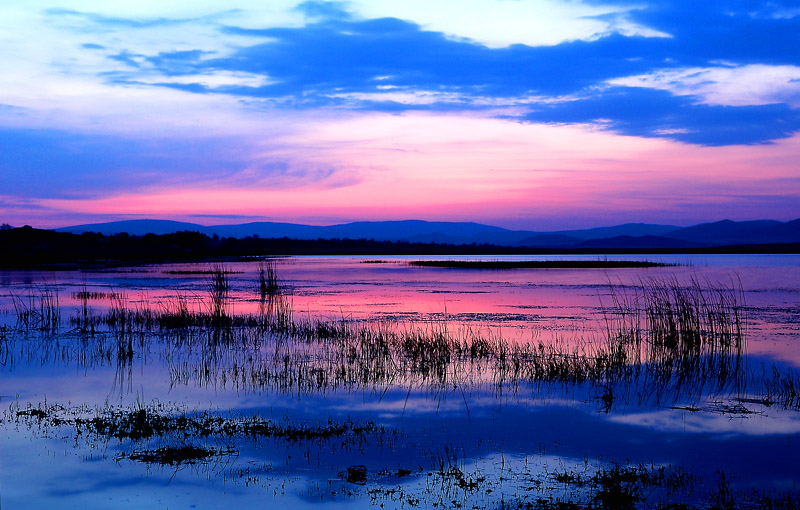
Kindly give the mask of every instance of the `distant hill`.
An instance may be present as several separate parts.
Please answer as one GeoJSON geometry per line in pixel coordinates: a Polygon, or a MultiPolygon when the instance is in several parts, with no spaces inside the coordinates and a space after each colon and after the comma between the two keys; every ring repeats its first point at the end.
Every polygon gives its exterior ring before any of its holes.
{"type": "Polygon", "coordinates": [[[211,226],[163,220],[132,220],[65,227],[57,231],[74,233],[95,232],[110,235],[125,232],[134,235],[143,235],[148,233],[163,234],[185,231],[199,232],[211,236],[243,238],[254,236],[262,238],[288,238],[302,240],[329,239],[368,239],[379,241],[423,243],[443,243],[459,245],[478,244],[491,244],[500,246],[553,249],[564,248],[674,249],[718,246],[800,242],[800,219],[787,222],[767,220],[736,222],[728,220],[685,227],[655,224],[631,223],[609,227],[548,232],[518,231],[471,222],[432,222],[417,220],[370,222],[358,222],[326,226],[316,226],[290,223],[266,222],[211,226]]]}
{"type": "Polygon", "coordinates": [[[668,225],[637,223],[627,223],[622,225],[578,230],[572,230],[553,232],[551,234],[559,234],[586,240],[591,239],[599,239],[616,237],[621,236],[638,237],[645,236],[661,236],[667,233],[677,230],[681,228],[676,226],[668,225]]]}
{"type": "Polygon", "coordinates": [[[429,236],[434,237],[440,236],[456,238],[462,241],[471,242],[485,233],[491,234],[513,232],[502,228],[475,223],[431,222],[416,220],[406,220],[404,221],[369,222],[358,222],[326,226],[314,226],[285,223],[258,222],[241,225],[225,225],[208,227],[209,231],[225,237],[244,237],[250,235],[258,235],[262,237],[287,237],[301,239],[333,239],[338,238],[361,239],[373,239],[377,241],[388,241],[409,240],[415,237],[429,236]]]}
{"type": "Polygon", "coordinates": [[[150,233],[160,235],[184,231],[192,231],[204,233],[208,227],[197,224],[165,220],[142,219],[140,220],[127,220],[111,222],[79,225],[55,229],[57,232],[78,233],[91,232],[100,233],[106,235],[112,235],[120,233],[127,233],[133,235],[144,235],[150,233]]]}
{"type": "Polygon", "coordinates": [[[148,233],[163,234],[184,231],[191,231],[220,236],[241,238],[252,236],[267,238],[322,239],[371,239],[383,241],[431,242],[460,244],[485,243],[510,246],[568,246],[576,244],[582,240],[613,235],[655,235],[679,227],[641,224],[630,224],[592,229],[557,232],[518,231],[472,222],[431,222],[419,220],[360,222],[323,226],[273,222],[254,222],[242,224],[207,226],[192,223],[144,219],[80,225],[56,229],[57,231],[74,233],[95,232],[111,235],[126,232],[133,235],[143,235],[148,233]]]}
{"type": "Polygon", "coordinates": [[[668,232],[665,237],[715,245],[752,244],[783,243],[800,242],[800,219],[783,223],[778,221],[767,220],[735,222],[730,220],[701,224],[668,232]]]}

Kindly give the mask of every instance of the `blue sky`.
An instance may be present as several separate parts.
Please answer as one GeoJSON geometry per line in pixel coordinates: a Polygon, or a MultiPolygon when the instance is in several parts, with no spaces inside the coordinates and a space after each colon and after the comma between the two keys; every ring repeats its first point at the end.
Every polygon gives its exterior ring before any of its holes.
{"type": "Polygon", "coordinates": [[[6,70],[0,78],[0,221],[44,226],[139,217],[230,221],[230,217],[316,223],[407,218],[479,221],[517,228],[564,228],[636,221],[685,224],[723,219],[800,217],[800,174],[793,160],[800,146],[800,10],[794,2],[598,2],[518,0],[343,2],[119,2],[34,0],[0,5],[0,60],[6,70]]]}

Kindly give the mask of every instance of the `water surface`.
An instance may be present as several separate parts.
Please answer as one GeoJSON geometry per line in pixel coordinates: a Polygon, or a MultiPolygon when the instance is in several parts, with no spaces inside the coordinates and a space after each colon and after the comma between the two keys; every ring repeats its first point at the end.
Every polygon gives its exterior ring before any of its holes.
{"type": "MultiPolygon", "coordinates": [[[[500,501],[532,502],[540,498],[590,502],[597,485],[564,482],[563,473],[588,481],[599,472],[617,467],[688,473],[696,479],[692,496],[670,495],[664,488],[650,489],[656,498],[705,504],[722,482],[743,493],[755,487],[776,493],[797,490],[800,419],[796,405],[769,401],[754,393],[774,370],[787,374],[800,366],[800,257],[753,255],[610,257],[668,262],[675,266],[643,269],[561,269],[475,270],[411,267],[406,262],[414,257],[304,257],[276,258],[276,268],[298,323],[320,321],[396,331],[444,331],[467,339],[477,336],[514,345],[534,343],[581,346],[605,340],[616,297],[634,295],[652,281],[701,282],[705,287],[724,286],[735,290],[743,306],[746,340],[742,386],[729,377],[721,388],[710,378],[661,388],[648,379],[572,383],[498,379],[475,363],[448,378],[336,377],[334,367],[310,368],[320,351],[310,343],[265,332],[256,342],[248,331],[226,336],[210,329],[140,331],[127,335],[101,325],[91,332],[69,320],[86,312],[98,318],[112,310],[112,295],[124,295],[127,308],[163,310],[183,299],[192,310],[208,311],[210,264],[175,264],[74,272],[7,271],[0,273],[0,321],[3,325],[0,358],[0,402],[5,412],[0,430],[0,500],[9,507],[98,508],[186,507],[213,508],[232,503],[259,506],[434,506],[498,507],[500,501]],[[82,430],[64,416],[96,417],[109,409],[140,410],[169,416],[214,414],[236,423],[252,417],[309,428],[344,426],[340,435],[303,439],[240,434],[201,436],[174,431],[140,440],[111,438],[82,430]],[[20,303],[35,303],[44,291],[57,294],[62,317],[55,332],[21,327],[17,315],[20,303]],[[192,443],[217,452],[194,463],[163,464],[134,461],[135,454],[192,443]],[[316,369],[329,370],[316,388],[307,378],[316,369]],[[27,409],[43,409],[50,415],[41,419],[27,409]],[[369,433],[352,432],[368,423],[369,433]],[[275,369],[285,356],[286,370],[275,369]]],[[[225,263],[230,283],[230,314],[259,314],[264,307],[257,287],[258,262],[225,263]]],[[[483,260],[522,260],[518,257],[490,256],[483,260]]]]}

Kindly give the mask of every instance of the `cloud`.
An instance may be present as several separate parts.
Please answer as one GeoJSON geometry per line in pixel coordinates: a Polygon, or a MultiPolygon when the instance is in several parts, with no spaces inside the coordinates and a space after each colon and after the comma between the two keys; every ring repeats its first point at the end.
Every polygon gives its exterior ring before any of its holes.
{"type": "Polygon", "coordinates": [[[295,9],[310,18],[340,19],[343,20],[350,19],[352,16],[347,7],[347,3],[343,2],[336,2],[312,0],[307,0],[297,5],[295,9]]]}
{"type": "MultiPolygon", "coordinates": [[[[781,139],[798,130],[794,109],[800,107],[800,20],[789,3],[771,3],[754,10],[721,0],[697,4],[688,0],[653,3],[617,1],[576,3],[560,14],[601,23],[604,28],[579,38],[548,45],[515,44],[491,47],[473,39],[458,36],[458,30],[432,29],[443,25],[393,17],[366,17],[364,13],[376,12],[365,4],[311,0],[287,9],[304,18],[306,23],[277,26],[247,24],[219,25],[223,19],[230,21],[229,11],[197,17],[142,16],[131,18],[55,8],[45,12],[51,19],[78,21],[80,31],[89,28],[140,34],[148,28],[174,32],[175,41],[200,26],[215,33],[216,40],[207,33],[193,48],[189,40],[163,45],[98,41],[90,46],[92,63],[105,54],[108,65],[94,75],[111,87],[137,89],[157,87],[188,94],[227,96],[252,109],[295,111],[331,110],[365,112],[473,112],[529,122],[588,123],[627,135],[667,138],[700,145],[752,144],[781,139]],[[634,112],[619,100],[632,100],[642,112],[634,112]],[[647,95],[641,88],[664,92],[647,95]]],[[[412,19],[427,19],[421,12],[394,6],[399,13],[420,14],[412,19]]],[[[505,12],[523,7],[511,3],[498,9],[505,12]]],[[[549,1],[542,0],[538,6],[551,14],[549,1]]]]}
{"type": "MultiPolygon", "coordinates": [[[[497,48],[399,17],[359,17],[372,10],[358,3],[312,1],[304,2],[288,10],[305,17],[305,24],[253,28],[254,24],[218,25],[231,11],[197,17],[142,16],[130,18],[65,9],[46,10],[49,19],[78,21],[80,31],[90,26],[144,37],[143,28],[158,28],[171,33],[181,43],[145,44],[136,39],[111,38],[80,46],[86,58],[84,66],[64,65],[63,74],[84,72],[103,57],[105,66],[92,75],[110,89],[137,91],[169,88],[174,95],[226,96],[251,111],[315,111],[330,110],[364,112],[468,112],[530,122],[591,124],[627,135],[662,138],[703,145],[754,144],[780,139],[799,130],[796,111],[800,103],[800,19],[787,2],[774,2],[753,10],[723,0],[698,3],[687,0],[651,3],[618,1],[573,4],[574,14],[603,23],[605,28],[589,37],[547,45],[514,44],[497,48]],[[198,25],[215,36],[190,40],[198,25]]],[[[62,95],[48,94],[42,104],[62,95]]]]}
{"type": "Polygon", "coordinates": [[[171,26],[192,21],[192,19],[147,18],[136,19],[108,16],[92,13],[81,12],[74,10],[59,8],[46,9],[45,14],[54,19],[59,19],[82,22],[87,25],[93,25],[114,28],[125,28],[130,29],[149,28],[163,26],[171,26]]]}
{"type": "Polygon", "coordinates": [[[632,22],[627,14],[632,7],[606,4],[590,5],[580,1],[544,0],[509,1],[485,0],[472,0],[468,2],[454,2],[450,0],[383,0],[379,2],[364,0],[354,0],[350,3],[353,11],[365,18],[393,17],[413,22],[429,30],[443,33],[453,39],[467,39],[491,48],[501,48],[516,44],[524,44],[530,46],[550,46],[569,41],[592,40],[615,33],[632,36],[661,37],[668,35],[632,22]]]}
{"type": "Polygon", "coordinates": [[[667,91],[647,88],[613,87],[599,91],[596,95],[573,101],[540,106],[537,110],[525,116],[526,120],[533,122],[566,123],[595,123],[624,135],[667,138],[693,144],[712,146],[764,143],[789,136],[800,129],[800,111],[791,109],[786,104],[774,104],[739,106],[707,105],[687,96],[676,96],[667,91]]]}
{"type": "Polygon", "coordinates": [[[111,16],[62,8],[51,8],[44,11],[45,15],[55,20],[77,21],[86,27],[91,27],[109,29],[143,29],[159,27],[167,27],[204,21],[213,21],[223,16],[239,12],[235,9],[229,10],[214,14],[200,17],[180,18],[151,17],[133,18],[111,16]]]}
{"type": "Polygon", "coordinates": [[[754,9],[758,5],[726,0],[712,0],[701,2],[690,0],[673,0],[665,2],[611,1],[591,2],[593,3],[626,5],[632,7],[628,17],[634,22],[671,35],[670,39],[663,41],[668,52],[663,55],[685,65],[695,62],[706,63],[715,60],[726,60],[743,64],[754,63],[775,64],[795,64],[800,62],[800,39],[796,36],[800,28],[800,17],[780,15],[797,6],[795,2],[785,1],[773,2],[759,11],[762,15],[755,15],[754,9]]]}
{"type": "Polygon", "coordinates": [[[705,104],[736,106],[785,103],[794,108],[800,108],[800,66],[772,66],[760,64],[753,64],[744,66],[719,66],[704,68],[691,68],[660,70],[653,73],[609,80],[609,84],[633,87],[644,87],[670,91],[676,95],[689,95],[697,97],[705,104]]]}
{"type": "MultiPolygon", "coordinates": [[[[449,91],[458,93],[466,99],[493,97],[516,98],[531,94],[563,95],[576,92],[604,80],[653,68],[653,63],[643,59],[636,60],[638,39],[614,35],[595,42],[578,41],[551,47],[531,47],[519,45],[494,50],[470,41],[454,40],[441,33],[426,31],[417,25],[393,18],[356,21],[329,20],[300,28],[242,29],[228,26],[226,33],[266,38],[265,42],[242,48],[228,58],[198,61],[196,70],[211,67],[266,74],[276,81],[272,86],[255,89],[225,89],[218,92],[265,97],[310,94],[321,96],[339,93],[383,92],[389,88],[419,91],[449,91]]],[[[172,67],[161,68],[165,74],[175,72],[172,67]]]]}
{"type": "Polygon", "coordinates": [[[256,29],[226,26],[223,34],[254,38],[225,57],[199,50],[157,54],[136,59],[125,53],[111,57],[141,69],[145,61],[148,72],[171,79],[118,77],[120,83],[148,83],[193,93],[229,95],[260,100],[275,108],[332,108],[387,112],[422,111],[516,110],[497,114],[532,122],[593,123],[626,135],[667,138],[700,145],[754,144],[783,138],[800,129],[795,108],[800,100],[800,68],[790,63],[800,60],[796,32],[798,19],[783,17],[754,17],[747,12],[726,10],[721,2],[706,3],[689,18],[684,15],[697,5],[682,0],[673,4],[631,8],[625,14],[637,23],[671,37],[647,37],[614,32],[594,40],[579,40],[548,46],[513,45],[499,49],[425,29],[416,23],[395,18],[357,19],[340,3],[306,2],[297,7],[314,21],[303,26],[256,29]],[[243,79],[211,80],[201,77],[220,72],[243,79]],[[787,43],[776,52],[768,33],[787,43]],[[722,60],[746,63],[719,65],[722,60]],[[750,63],[762,58],[770,63],[750,63]]]}

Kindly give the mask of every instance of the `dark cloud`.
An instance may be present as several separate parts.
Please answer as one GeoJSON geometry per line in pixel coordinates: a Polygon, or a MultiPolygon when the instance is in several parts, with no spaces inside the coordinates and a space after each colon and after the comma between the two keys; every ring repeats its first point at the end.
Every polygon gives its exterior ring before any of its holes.
{"type": "MultiPolygon", "coordinates": [[[[402,89],[453,92],[476,98],[493,97],[509,98],[532,94],[559,95],[573,93],[609,78],[645,72],[665,62],[657,58],[640,58],[640,47],[646,40],[615,35],[594,42],[578,41],[550,47],[532,47],[521,45],[492,49],[473,42],[453,39],[441,33],[422,30],[418,25],[392,18],[361,21],[330,20],[300,28],[276,28],[257,30],[228,27],[227,33],[264,37],[270,41],[242,48],[229,58],[198,61],[193,73],[212,69],[226,69],[266,75],[277,83],[257,88],[226,88],[221,92],[260,97],[277,97],[292,94],[321,94],[379,92],[389,86],[402,89]]],[[[166,74],[174,72],[169,66],[159,69],[166,74]]]]}
{"type": "Polygon", "coordinates": [[[631,87],[617,87],[600,92],[594,96],[578,100],[541,106],[525,117],[528,121],[558,123],[586,123],[599,122],[606,123],[611,130],[627,135],[668,138],[694,144],[715,146],[737,144],[757,144],[789,136],[800,129],[800,111],[794,110],[783,104],[774,104],[751,106],[726,106],[701,104],[689,96],[675,96],[666,91],[631,87]]]}
{"type": "Polygon", "coordinates": [[[796,2],[775,2],[767,3],[713,0],[699,2],[692,0],[671,0],[667,2],[655,2],[631,12],[631,21],[671,34],[669,47],[672,58],[691,64],[697,61],[730,60],[739,63],[800,64],[800,17],[788,18],[763,15],[771,11],[776,12],[793,4],[797,6],[796,2]]]}

